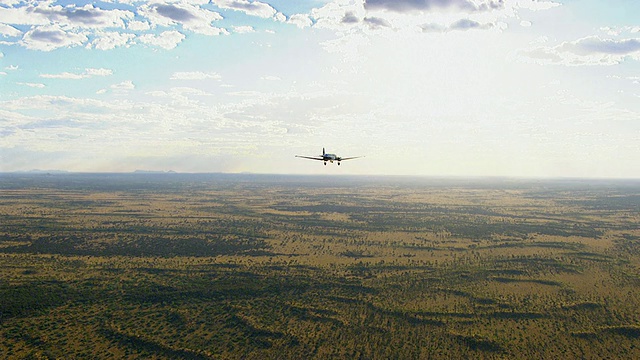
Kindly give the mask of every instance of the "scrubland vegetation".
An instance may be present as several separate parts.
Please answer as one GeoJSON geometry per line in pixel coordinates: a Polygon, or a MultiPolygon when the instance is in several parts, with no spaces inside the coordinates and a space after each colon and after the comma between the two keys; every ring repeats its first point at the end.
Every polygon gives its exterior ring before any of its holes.
{"type": "Polygon", "coordinates": [[[80,174],[32,175],[2,174],[0,178],[0,358],[303,359],[549,358],[640,358],[640,182],[628,181],[438,179],[195,175],[100,175],[80,174]]]}

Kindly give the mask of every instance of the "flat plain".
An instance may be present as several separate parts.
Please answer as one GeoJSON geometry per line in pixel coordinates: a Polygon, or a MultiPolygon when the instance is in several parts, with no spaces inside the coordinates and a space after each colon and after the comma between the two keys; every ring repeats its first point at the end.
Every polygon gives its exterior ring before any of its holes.
{"type": "Polygon", "coordinates": [[[503,358],[640,358],[640,181],[560,179],[553,180],[433,178],[187,174],[0,174],[0,358],[276,359],[503,358]]]}

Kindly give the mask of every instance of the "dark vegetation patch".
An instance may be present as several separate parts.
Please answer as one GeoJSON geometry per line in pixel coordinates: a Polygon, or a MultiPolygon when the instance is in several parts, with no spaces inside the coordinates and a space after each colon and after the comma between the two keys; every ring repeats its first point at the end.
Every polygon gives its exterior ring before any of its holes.
{"type": "Polygon", "coordinates": [[[618,252],[623,254],[636,255],[640,255],[640,237],[632,234],[626,233],[627,234],[622,234],[622,238],[621,238],[615,240],[615,247],[618,252]]]}
{"type": "Polygon", "coordinates": [[[35,281],[18,285],[0,284],[0,323],[7,318],[25,316],[31,316],[36,315],[50,308],[60,306],[71,300],[76,298],[78,294],[77,290],[67,284],[56,281],[35,281]]]}
{"type": "Polygon", "coordinates": [[[364,258],[370,258],[374,256],[372,255],[367,253],[367,252],[359,250],[346,250],[348,251],[341,252],[340,255],[343,256],[357,259],[364,258]]]}
{"type": "Polygon", "coordinates": [[[593,194],[591,199],[577,199],[563,200],[562,202],[591,210],[616,211],[631,211],[636,212],[640,210],[640,194],[629,191],[630,192],[618,192],[603,196],[602,194],[597,193],[593,194]]]}
{"type": "Polygon", "coordinates": [[[498,342],[477,336],[455,335],[454,334],[454,338],[461,344],[470,348],[471,350],[478,351],[494,353],[499,353],[503,352],[503,348],[498,342]]]}
{"type": "Polygon", "coordinates": [[[640,326],[630,325],[627,326],[624,325],[620,326],[608,326],[600,328],[595,331],[583,331],[573,332],[572,335],[573,336],[586,339],[598,339],[603,337],[603,335],[617,335],[636,340],[640,338],[640,326]]]}
{"type": "Polygon", "coordinates": [[[566,305],[563,308],[571,310],[575,310],[579,311],[584,310],[597,310],[602,308],[603,307],[601,304],[593,302],[583,302],[579,303],[566,305]]]}
{"type": "Polygon", "coordinates": [[[606,327],[601,330],[604,332],[624,336],[629,338],[636,339],[640,338],[640,326],[609,326],[611,327],[606,327]]]}
{"type": "Polygon", "coordinates": [[[93,239],[82,234],[70,234],[66,235],[51,235],[31,240],[29,244],[0,248],[0,252],[11,253],[51,254],[101,256],[159,256],[166,257],[185,256],[208,257],[222,255],[247,255],[251,256],[271,254],[268,244],[262,239],[248,238],[242,238],[230,240],[224,239],[211,240],[200,238],[166,238],[161,235],[155,236],[138,235],[120,239],[105,240],[101,239],[93,239]]]}
{"type": "Polygon", "coordinates": [[[576,252],[572,253],[572,256],[578,259],[589,261],[604,263],[607,263],[615,260],[614,258],[608,255],[590,252],[586,252],[582,251],[584,252],[576,252]]]}
{"type": "Polygon", "coordinates": [[[555,281],[550,280],[528,279],[507,278],[503,277],[492,277],[491,280],[494,281],[504,283],[528,283],[544,285],[551,286],[562,286],[562,283],[555,281]]]}
{"type": "Polygon", "coordinates": [[[155,356],[160,356],[173,359],[187,359],[200,360],[211,359],[211,356],[198,351],[187,349],[174,349],[151,340],[139,336],[127,334],[123,332],[108,328],[102,328],[97,331],[98,334],[104,337],[108,340],[116,343],[121,347],[127,349],[133,349],[141,355],[150,357],[155,356]]]}
{"type": "Polygon", "coordinates": [[[555,273],[579,273],[581,269],[578,265],[557,259],[551,258],[527,257],[515,257],[508,259],[499,259],[495,262],[505,267],[509,267],[511,266],[516,268],[525,269],[531,274],[548,272],[555,273]]]}
{"type": "Polygon", "coordinates": [[[546,241],[522,241],[518,242],[508,242],[492,245],[488,245],[484,248],[523,248],[536,247],[543,248],[562,249],[575,251],[586,248],[584,244],[572,242],[546,241]]]}

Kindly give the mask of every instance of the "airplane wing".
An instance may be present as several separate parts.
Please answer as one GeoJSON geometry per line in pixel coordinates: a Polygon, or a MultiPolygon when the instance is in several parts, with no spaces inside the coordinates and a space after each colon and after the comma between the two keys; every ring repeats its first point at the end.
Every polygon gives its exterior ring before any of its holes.
{"type": "Polygon", "coordinates": [[[358,156],[356,157],[349,157],[339,159],[342,161],[353,159],[365,157],[363,156],[358,156]]]}
{"type": "Polygon", "coordinates": [[[317,160],[322,160],[320,161],[325,160],[321,157],[314,157],[302,156],[296,155],[296,157],[308,159],[317,160]]]}

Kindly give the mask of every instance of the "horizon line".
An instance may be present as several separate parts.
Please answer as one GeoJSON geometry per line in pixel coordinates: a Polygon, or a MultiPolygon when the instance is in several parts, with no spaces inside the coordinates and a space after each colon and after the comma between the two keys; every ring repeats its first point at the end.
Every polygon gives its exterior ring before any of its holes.
{"type": "Polygon", "coordinates": [[[640,177],[627,177],[575,176],[526,175],[461,175],[443,174],[439,175],[433,174],[320,174],[298,173],[275,173],[245,172],[220,172],[212,171],[192,172],[168,170],[144,170],[122,171],[80,171],[58,170],[44,170],[34,169],[32,170],[0,171],[0,175],[7,174],[59,175],[72,174],[80,175],[84,174],[107,175],[114,174],[125,175],[129,174],[134,175],[238,175],[266,175],[291,176],[348,177],[390,177],[413,178],[454,179],[499,179],[530,180],[615,180],[640,181],[640,177]]]}

